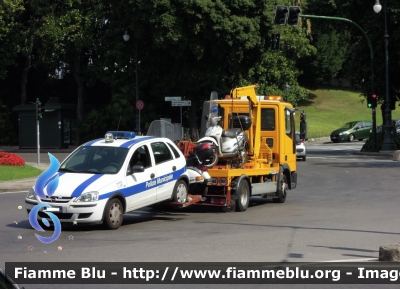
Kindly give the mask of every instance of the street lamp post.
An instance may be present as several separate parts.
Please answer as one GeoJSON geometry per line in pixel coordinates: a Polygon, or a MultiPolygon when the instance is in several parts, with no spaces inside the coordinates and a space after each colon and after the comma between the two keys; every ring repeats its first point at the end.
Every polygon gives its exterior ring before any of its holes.
{"type": "MultiPolygon", "coordinates": [[[[387,24],[387,8],[386,1],[384,1],[384,7],[385,29],[384,35],[385,45],[385,54],[386,76],[386,87],[385,110],[385,123],[383,127],[384,137],[382,146],[381,151],[392,151],[396,150],[396,145],[395,145],[392,133],[392,122],[391,107],[391,103],[389,87],[389,65],[388,46],[389,38],[387,24]]],[[[382,7],[379,2],[379,0],[377,0],[373,8],[376,13],[378,13],[381,11],[382,7]]]]}
{"type": "Polygon", "coordinates": [[[291,89],[290,85],[288,85],[287,81],[286,83],[283,87],[283,89],[285,93],[285,101],[288,101],[288,96],[290,92],[290,87],[291,89]]]}
{"type": "MultiPolygon", "coordinates": [[[[137,48],[137,41],[135,41],[135,68],[136,88],[136,96],[135,98],[136,102],[134,103],[137,103],[139,99],[138,79],[138,67],[137,48]]],[[[140,123],[140,115],[139,117],[140,112],[136,107],[135,121],[136,125],[135,132],[139,134],[141,134],[140,123]]],[[[127,30],[126,30],[123,36],[123,38],[125,41],[129,41],[130,37],[130,36],[127,30]]]]}

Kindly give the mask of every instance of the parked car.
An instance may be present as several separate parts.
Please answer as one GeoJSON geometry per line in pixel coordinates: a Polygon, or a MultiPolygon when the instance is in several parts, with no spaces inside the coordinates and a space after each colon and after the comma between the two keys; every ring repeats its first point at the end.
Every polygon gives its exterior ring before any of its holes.
{"type": "Polygon", "coordinates": [[[357,139],[361,141],[364,139],[369,138],[370,131],[372,126],[372,122],[371,121],[367,121],[363,120],[365,121],[352,121],[347,123],[340,128],[335,130],[331,133],[330,138],[332,142],[347,141],[351,142],[357,139]]]}
{"type": "Polygon", "coordinates": [[[296,149],[296,156],[297,158],[301,158],[304,161],[306,161],[306,149],[304,141],[305,140],[300,138],[300,133],[298,132],[297,131],[295,135],[296,149]]]}
{"type": "MultiPolygon", "coordinates": [[[[400,119],[397,119],[393,120],[396,130],[397,133],[400,133],[400,119]]],[[[378,126],[377,125],[376,131],[377,133],[381,133],[382,131],[383,124],[382,124],[378,126]]],[[[372,129],[371,127],[370,133],[372,133],[372,129]]]]}

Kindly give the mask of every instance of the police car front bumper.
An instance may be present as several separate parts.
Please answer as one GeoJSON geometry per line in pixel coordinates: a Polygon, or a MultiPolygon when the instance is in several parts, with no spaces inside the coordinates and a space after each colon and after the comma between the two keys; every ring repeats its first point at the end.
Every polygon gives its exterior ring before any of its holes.
{"type": "Polygon", "coordinates": [[[60,222],[73,222],[75,221],[81,223],[96,223],[101,222],[103,218],[103,214],[104,210],[107,200],[102,200],[94,202],[81,203],[77,202],[70,201],[65,203],[53,202],[39,202],[39,201],[26,198],[25,201],[27,213],[29,214],[33,207],[41,203],[47,203],[52,206],[50,208],[39,211],[38,218],[39,220],[44,218],[50,221],[52,221],[45,212],[46,211],[50,212],[57,216],[60,222]]]}

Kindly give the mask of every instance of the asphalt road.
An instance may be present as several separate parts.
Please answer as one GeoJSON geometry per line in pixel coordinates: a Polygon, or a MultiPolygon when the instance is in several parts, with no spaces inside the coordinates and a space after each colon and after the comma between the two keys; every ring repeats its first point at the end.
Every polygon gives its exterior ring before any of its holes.
{"type": "MultiPolygon", "coordinates": [[[[400,236],[400,229],[398,204],[400,200],[398,171],[400,164],[389,159],[365,156],[353,155],[354,150],[358,152],[363,142],[333,144],[328,142],[307,144],[307,162],[298,161],[298,188],[290,192],[285,204],[275,204],[269,200],[253,198],[249,209],[245,212],[224,213],[219,210],[193,207],[182,210],[154,211],[148,208],[125,214],[123,226],[114,231],[103,230],[100,226],[63,226],[60,238],[51,244],[42,244],[36,238],[27,218],[26,211],[17,207],[24,206],[25,193],[0,193],[0,211],[2,217],[0,221],[0,268],[8,261],[33,262],[79,261],[132,262],[300,262],[377,260],[380,245],[397,243],[400,236]]],[[[131,288],[133,285],[84,285],[25,285],[29,288],[131,288]]],[[[354,285],[273,285],[273,288],[375,288],[378,286],[354,285]]],[[[228,285],[194,285],[174,286],[160,285],[159,288],[228,288],[228,285]]],[[[135,285],[134,288],[155,288],[149,285],[135,285]]],[[[265,288],[267,285],[254,285],[247,288],[265,288]]],[[[66,154],[53,154],[62,161],[66,154]]],[[[229,285],[229,288],[244,288],[239,285],[229,285]]],[[[29,154],[31,158],[35,159],[35,154],[29,154]]],[[[45,236],[52,233],[40,233],[45,236]]]]}

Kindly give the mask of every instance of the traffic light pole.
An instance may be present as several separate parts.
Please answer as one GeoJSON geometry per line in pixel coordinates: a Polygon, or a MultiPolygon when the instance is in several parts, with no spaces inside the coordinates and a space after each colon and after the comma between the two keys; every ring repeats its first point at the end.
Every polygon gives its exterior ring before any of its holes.
{"type": "MultiPolygon", "coordinates": [[[[351,20],[345,18],[326,16],[309,15],[301,14],[298,16],[305,18],[325,19],[330,20],[335,20],[348,22],[356,26],[362,33],[367,40],[370,51],[371,65],[371,87],[372,91],[371,95],[375,93],[374,78],[374,57],[372,45],[370,39],[364,30],[356,23],[351,20]]],[[[376,109],[374,106],[372,109],[373,131],[373,147],[376,152],[377,150],[377,144],[376,123],[376,109]]]]}
{"type": "Polygon", "coordinates": [[[37,134],[37,163],[39,166],[40,162],[40,138],[39,121],[38,107],[39,108],[38,100],[35,105],[36,105],[36,118],[37,134]]]}

